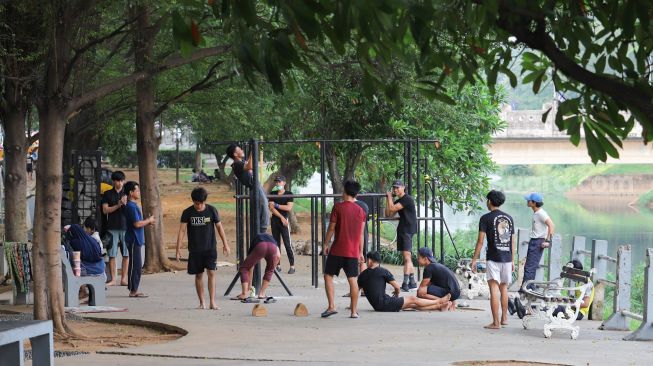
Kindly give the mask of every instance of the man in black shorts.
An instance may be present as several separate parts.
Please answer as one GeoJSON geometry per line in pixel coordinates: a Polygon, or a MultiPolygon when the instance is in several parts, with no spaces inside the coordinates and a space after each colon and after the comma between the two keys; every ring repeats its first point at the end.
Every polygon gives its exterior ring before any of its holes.
{"type": "Polygon", "coordinates": [[[391,217],[398,213],[400,218],[397,230],[397,250],[401,252],[403,257],[403,272],[404,276],[401,288],[404,292],[418,287],[414,277],[414,268],[412,262],[412,244],[413,236],[417,231],[417,216],[415,203],[412,197],[405,193],[405,188],[404,183],[400,180],[395,180],[392,187],[392,191],[387,193],[387,203],[385,213],[387,217],[391,217]],[[399,197],[393,203],[393,196],[399,197]]]}
{"type": "Polygon", "coordinates": [[[426,247],[421,247],[418,252],[418,261],[420,265],[424,267],[422,279],[416,295],[421,298],[435,300],[450,295],[450,304],[448,310],[455,310],[455,302],[460,296],[460,288],[454,273],[450,269],[436,261],[430,248],[426,247]]]}
{"type": "MultiPolygon", "coordinates": [[[[239,145],[231,144],[226,151],[227,156],[233,160],[232,167],[235,176],[242,184],[250,189],[254,189],[254,181],[252,173],[252,165],[251,152],[248,159],[244,161],[245,154],[239,145]]],[[[264,190],[259,181],[259,185],[255,188],[258,189],[256,207],[260,225],[259,231],[262,233],[266,232],[270,222],[270,213],[268,205],[267,194],[264,190]]]]}
{"type": "Polygon", "coordinates": [[[362,236],[366,218],[363,209],[355,203],[356,197],[360,189],[360,183],[348,179],[344,184],[344,191],[342,195],[342,202],[335,203],[332,210],[323,249],[323,253],[328,256],[325,263],[324,272],[325,289],[328,301],[328,308],[320,315],[325,318],[337,313],[334,300],[334,288],[333,277],[339,275],[341,268],[345,272],[350,288],[350,300],[351,318],[358,318],[357,308],[358,294],[358,288],[356,280],[359,271],[358,264],[364,262],[362,236]],[[335,234],[335,239],[332,245],[330,243],[335,234]]]}
{"type": "Polygon", "coordinates": [[[210,299],[210,309],[220,309],[215,302],[215,290],[217,262],[217,244],[215,230],[217,230],[223,244],[223,253],[229,257],[230,250],[218,212],[216,208],[205,203],[208,195],[207,191],[203,187],[194,188],[191,194],[193,205],[184,210],[181,217],[176,246],[176,259],[180,261],[182,240],[185,231],[187,232],[189,253],[188,262],[188,274],[195,275],[195,286],[200,303],[199,308],[205,309],[203,281],[203,274],[205,269],[207,270],[209,295],[210,299]]]}
{"type": "Polygon", "coordinates": [[[381,255],[377,252],[373,251],[367,254],[367,269],[362,272],[358,278],[358,286],[364,290],[368,301],[375,311],[384,312],[397,312],[404,309],[414,309],[423,311],[430,310],[439,310],[449,308],[449,296],[434,300],[430,299],[424,299],[413,296],[399,297],[400,287],[394,279],[393,275],[386,269],[380,266],[381,255]],[[385,293],[386,284],[390,284],[394,289],[394,296],[390,296],[385,293]]]}

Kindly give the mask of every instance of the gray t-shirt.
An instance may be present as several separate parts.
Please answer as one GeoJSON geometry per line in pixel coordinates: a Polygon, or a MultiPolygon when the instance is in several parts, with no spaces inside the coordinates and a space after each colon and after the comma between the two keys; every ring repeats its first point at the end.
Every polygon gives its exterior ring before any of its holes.
{"type": "Polygon", "coordinates": [[[550,218],[546,211],[541,208],[539,210],[533,213],[532,226],[530,234],[530,238],[547,238],[548,228],[545,222],[550,218]]]}

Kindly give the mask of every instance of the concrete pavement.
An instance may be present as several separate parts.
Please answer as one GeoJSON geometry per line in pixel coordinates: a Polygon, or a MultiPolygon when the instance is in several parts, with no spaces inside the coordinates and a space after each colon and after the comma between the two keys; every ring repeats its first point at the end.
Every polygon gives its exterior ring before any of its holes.
{"type": "MultiPolygon", "coordinates": [[[[363,297],[359,303],[360,319],[349,319],[349,299],[339,296],[348,292],[346,280],[341,277],[336,286],[338,314],[324,320],[318,316],[327,306],[322,282],[319,289],[310,288],[309,257],[299,256],[296,274],[283,276],[296,295],[289,298],[275,278],[267,294],[278,298],[277,304],[265,305],[270,313],[266,318],[251,317],[252,305],[230,300],[222,295],[235,273],[235,267],[220,267],[218,273],[218,303],[222,310],[199,310],[192,277],[183,272],[148,275],[143,276],[141,289],[151,297],[143,299],[128,298],[125,287],[110,287],[107,298],[108,305],[128,308],[129,312],[86,315],[90,317],[137,319],[169,324],[187,330],[189,334],[169,343],[103,351],[103,353],[57,359],[57,365],[228,365],[255,363],[329,365],[336,364],[450,364],[455,361],[484,360],[512,360],[546,362],[573,365],[646,365],[653,359],[653,342],[627,342],[620,339],[627,333],[597,330],[600,323],[586,320],[579,322],[582,328],[578,340],[571,340],[567,333],[555,333],[551,339],[544,339],[541,329],[524,330],[519,319],[514,315],[507,327],[497,331],[486,330],[481,327],[490,322],[489,300],[469,300],[470,306],[484,310],[461,310],[454,312],[424,312],[376,313],[363,297]],[[292,315],[298,301],[306,304],[310,312],[309,318],[297,318],[292,315]]],[[[388,266],[398,279],[402,270],[398,267],[388,266]]],[[[239,293],[237,285],[231,295],[239,293]]]]}

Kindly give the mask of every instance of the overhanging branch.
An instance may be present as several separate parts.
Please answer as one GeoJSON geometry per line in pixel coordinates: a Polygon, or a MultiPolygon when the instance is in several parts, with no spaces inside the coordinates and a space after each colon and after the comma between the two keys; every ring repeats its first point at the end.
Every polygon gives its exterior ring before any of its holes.
{"type": "Polygon", "coordinates": [[[219,46],[201,49],[196,51],[188,57],[184,57],[178,54],[170,57],[161,63],[149,70],[137,72],[111,81],[72,100],[66,106],[64,115],[67,117],[72,113],[91,102],[144,79],[165,71],[191,63],[208,57],[219,56],[225,54],[230,50],[230,45],[219,46]]]}

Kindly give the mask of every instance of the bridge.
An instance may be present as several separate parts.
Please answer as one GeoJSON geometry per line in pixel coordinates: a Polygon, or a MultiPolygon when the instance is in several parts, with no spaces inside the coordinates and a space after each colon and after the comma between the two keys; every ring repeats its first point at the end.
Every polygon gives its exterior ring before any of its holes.
{"type": "MultiPolygon", "coordinates": [[[[544,105],[543,110],[513,110],[508,106],[504,107],[500,114],[500,118],[507,123],[507,128],[493,136],[493,143],[488,147],[494,161],[500,165],[506,165],[527,164],[531,165],[542,164],[591,164],[591,160],[588,154],[584,136],[581,129],[581,140],[578,146],[574,146],[565,132],[560,132],[554,122],[555,118],[555,105],[549,114],[545,123],[542,123],[541,118],[543,114],[551,105],[544,105]]],[[[623,142],[623,148],[619,149],[620,159],[609,158],[607,163],[618,164],[653,164],[653,144],[644,145],[641,136],[642,128],[637,123],[634,128],[623,142]]]]}

